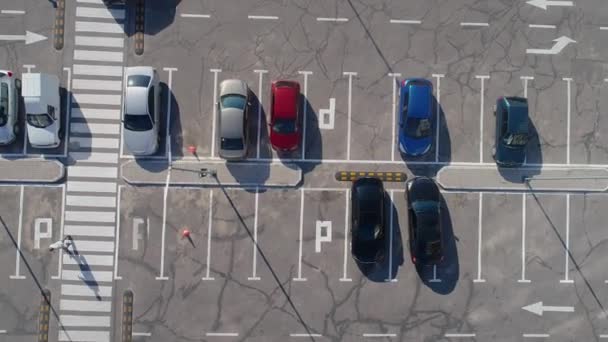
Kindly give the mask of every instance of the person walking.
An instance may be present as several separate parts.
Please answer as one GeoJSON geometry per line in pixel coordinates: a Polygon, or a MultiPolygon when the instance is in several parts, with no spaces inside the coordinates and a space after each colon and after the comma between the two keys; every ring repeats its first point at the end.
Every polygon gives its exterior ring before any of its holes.
{"type": "Polygon", "coordinates": [[[69,247],[73,245],[73,240],[71,236],[67,235],[63,240],[59,240],[53,243],[49,246],[49,251],[53,251],[60,248],[66,251],[67,252],[69,252],[69,247]]]}

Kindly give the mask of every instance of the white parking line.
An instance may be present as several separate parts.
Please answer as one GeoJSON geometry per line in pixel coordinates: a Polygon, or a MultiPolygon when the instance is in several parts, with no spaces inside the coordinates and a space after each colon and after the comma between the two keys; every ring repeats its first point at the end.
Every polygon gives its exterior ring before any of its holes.
{"type": "MultiPolygon", "coordinates": [[[[69,300],[61,299],[60,302],[60,307],[61,311],[79,311],[102,312],[111,312],[111,306],[112,302],[110,301],[81,300],[69,300]]],[[[72,337],[76,340],[80,340],[78,337],[72,337]]]]}
{"type": "Polygon", "coordinates": [[[348,20],[348,18],[338,17],[317,17],[316,20],[322,22],[347,22],[348,20]]]}
{"type": "Polygon", "coordinates": [[[212,188],[209,192],[209,198],[208,221],[207,240],[206,263],[206,270],[205,277],[202,278],[202,280],[214,280],[214,278],[210,276],[210,261],[211,239],[212,228],[213,214],[213,192],[212,188]]]}
{"type": "Polygon", "coordinates": [[[441,125],[440,116],[441,91],[440,84],[441,86],[440,80],[446,75],[442,74],[432,74],[432,77],[436,78],[436,87],[435,91],[436,95],[436,112],[435,119],[436,125],[435,140],[436,138],[435,145],[435,162],[439,162],[439,144],[440,136],[439,138],[440,128],[440,123],[441,125]]]}
{"type": "Polygon", "coordinates": [[[262,88],[263,78],[263,74],[267,73],[267,70],[254,70],[254,72],[258,74],[258,119],[256,150],[256,158],[260,158],[260,149],[261,129],[261,117],[262,111],[263,95],[262,88]]]}
{"type": "Polygon", "coordinates": [[[74,181],[67,182],[67,192],[87,192],[110,193],[116,193],[116,187],[110,185],[114,185],[114,183],[102,182],[97,182],[74,181]]]}
{"type": "MultiPolygon", "coordinates": [[[[112,281],[112,272],[106,271],[92,271],[70,270],[62,270],[62,280],[73,281],[85,281],[92,282],[90,281],[101,282],[108,282],[112,281]]],[[[64,310],[63,306],[61,310],[64,310]]]]}
{"type": "Polygon", "coordinates": [[[123,62],[123,55],[124,55],[122,51],[112,51],[90,50],[74,50],[74,60],[98,61],[103,62],[123,62]]]}
{"type": "Polygon", "coordinates": [[[24,10],[1,10],[0,13],[3,14],[13,14],[22,15],[26,13],[24,10]]]}
{"type": "Polygon", "coordinates": [[[110,124],[88,123],[71,123],[70,128],[71,132],[75,133],[86,134],[92,134],[96,135],[101,134],[118,135],[120,131],[120,124],[110,124]]]}
{"type": "Polygon", "coordinates": [[[73,73],[76,75],[108,76],[121,77],[123,76],[123,66],[96,65],[74,64],[73,67],[73,73]]]}
{"type": "Polygon", "coordinates": [[[292,333],[288,336],[293,337],[322,337],[322,335],[321,334],[307,333],[292,333]]]}
{"type": "Polygon", "coordinates": [[[69,152],[69,158],[73,160],[83,162],[97,163],[101,163],[118,164],[118,158],[117,154],[113,153],[91,152],[69,152]]]}
{"type": "Polygon", "coordinates": [[[390,198],[390,205],[391,209],[389,215],[389,258],[388,273],[387,277],[384,281],[391,282],[397,282],[397,279],[393,277],[393,271],[392,273],[393,267],[392,263],[393,255],[393,243],[394,221],[393,217],[395,213],[393,204],[394,202],[394,190],[389,190],[390,198]]]}
{"type": "Polygon", "coordinates": [[[221,72],[221,69],[210,69],[210,72],[214,73],[213,97],[212,122],[212,133],[211,150],[210,154],[212,158],[215,157],[216,126],[217,108],[218,98],[217,100],[218,77],[218,73],[221,72]]]}
{"type": "Polygon", "coordinates": [[[89,297],[98,295],[102,297],[112,297],[112,286],[99,286],[94,289],[86,285],[61,284],[61,293],[66,295],[75,296],[82,296],[89,297]]]}
{"type": "Polygon", "coordinates": [[[132,332],[132,336],[141,336],[150,337],[151,335],[151,333],[147,332],[132,332]]]}
{"type": "Polygon", "coordinates": [[[475,22],[462,22],[461,21],[460,26],[465,27],[488,27],[489,25],[489,23],[475,22]]]}
{"type": "Polygon", "coordinates": [[[351,133],[351,129],[352,107],[352,77],[358,74],[355,72],[343,72],[343,76],[348,76],[348,95],[347,118],[347,148],[346,159],[350,161],[350,153],[351,133]]]}
{"type": "Polygon", "coordinates": [[[570,243],[570,193],[566,193],[566,222],[565,251],[565,264],[564,279],[560,280],[560,283],[574,283],[573,279],[569,279],[569,267],[570,253],[569,249],[570,243]]]}
{"type": "Polygon", "coordinates": [[[168,280],[168,277],[164,276],[165,247],[166,236],[167,214],[167,202],[169,186],[170,179],[171,173],[170,167],[167,173],[164,189],[163,196],[163,210],[162,214],[161,245],[161,255],[159,276],[154,279],[158,280],[168,280]]]}
{"type": "Polygon", "coordinates": [[[551,336],[548,334],[530,333],[524,333],[523,336],[525,338],[547,338],[551,336]]]}
{"type": "Polygon", "coordinates": [[[122,23],[110,22],[105,23],[97,22],[80,21],[76,21],[75,26],[75,32],[91,32],[113,34],[124,34],[124,27],[122,23]]]}
{"type": "Polygon", "coordinates": [[[598,338],[608,338],[608,334],[602,334],[598,336],[600,337],[598,338]]]}
{"type": "Polygon", "coordinates": [[[277,20],[280,18],[277,16],[270,16],[252,15],[248,15],[248,19],[259,20],[277,20]]]}
{"type": "Polygon", "coordinates": [[[10,275],[9,278],[12,279],[25,279],[25,276],[20,275],[20,264],[21,260],[20,256],[21,252],[21,247],[23,219],[23,213],[24,191],[24,186],[22,185],[20,186],[19,209],[18,229],[17,238],[17,247],[16,254],[15,271],[15,275],[10,275]]]}
{"type": "Polygon", "coordinates": [[[433,278],[428,281],[431,283],[439,283],[443,281],[437,277],[437,266],[435,263],[433,266],[433,278]]]}
{"type": "Polygon", "coordinates": [[[114,208],[116,205],[116,198],[113,196],[110,197],[106,196],[83,196],[70,195],[66,196],[66,205],[72,206],[93,207],[97,207],[114,208]]]}
{"type": "Polygon", "coordinates": [[[391,161],[395,161],[395,145],[398,143],[396,139],[396,116],[398,115],[398,111],[396,107],[397,105],[397,78],[402,76],[398,73],[390,73],[387,75],[391,78],[392,88],[392,132],[391,155],[391,161]]]}
{"type": "Polygon", "coordinates": [[[524,98],[527,98],[528,96],[528,81],[530,80],[534,80],[534,77],[530,76],[521,76],[520,79],[522,79],[524,88],[524,98]]]}
{"type": "Polygon", "coordinates": [[[348,249],[349,244],[348,243],[349,228],[350,222],[349,218],[350,196],[350,189],[346,189],[345,204],[345,210],[344,233],[344,255],[343,272],[343,276],[338,281],[345,282],[349,282],[353,280],[347,276],[348,249]]]}
{"type": "Polygon", "coordinates": [[[110,327],[110,316],[90,316],[68,315],[60,315],[61,325],[65,327],[83,326],[90,327],[110,327]]]}
{"type": "Polygon", "coordinates": [[[482,231],[483,199],[483,193],[481,192],[479,193],[478,222],[478,236],[477,271],[477,277],[472,281],[476,283],[481,283],[485,282],[485,279],[481,278],[482,271],[481,260],[482,238],[482,231]]]}
{"type": "MultiPolygon", "coordinates": [[[[72,118],[79,118],[88,120],[91,119],[95,119],[120,120],[120,109],[106,109],[94,108],[81,107],[77,108],[72,108],[72,118]]],[[[106,83],[101,83],[96,86],[99,87],[106,87],[102,90],[111,90],[107,88],[111,87],[106,83]]],[[[93,85],[87,86],[89,90],[101,90],[103,89],[93,89],[93,85]]],[[[120,86],[121,82],[117,81],[120,86]]],[[[80,86],[84,86],[81,83],[80,86]]]]}
{"type": "Polygon", "coordinates": [[[64,230],[65,235],[84,236],[115,237],[114,230],[114,226],[100,226],[78,225],[65,225],[64,230]]]}
{"type": "Polygon", "coordinates": [[[556,25],[551,25],[535,24],[529,24],[529,28],[550,28],[555,29],[556,27],[556,25]]]}
{"type": "Polygon", "coordinates": [[[118,175],[118,167],[110,167],[88,166],[70,166],[68,173],[68,177],[81,177],[104,178],[111,178],[115,179],[118,175]]]}
{"type": "Polygon", "coordinates": [[[180,16],[183,18],[210,18],[211,16],[212,15],[206,14],[200,14],[186,13],[182,13],[180,16]]]}
{"type": "Polygon", "coordinates": [[[7,332],[7,330],[0,330],[0,334],[6,334],[7,332]]]}
{"type": "Polygon", "coordinates": [[[115,212],[85,211],[65,211],[65,220],[68,221],[96,222],[114,222],[115,218],[115,212]]]}
{"type": "Polygon", "coordinates": [[[390,19],[390,23],[397,24],[420,24],[423,22],[420,20],[410,20],[394,19],[390,19]]]}
{"type": "MultiPolygon", "coordinates": [[[[162,69],[168,72],[168,78],[167,89],[168,87],[167,96],[167,101],[166,106],[167,110],[166,129],[165,135],[166,137],[167,149],[166,153],[171,155],[171,148],[172,148],[170,136],[170,130],[172,111],[172,103],[171,99],[172,87],[172,81],[173,77],[172,76],[173,72],[179,69],[172,67],[166,67],[162,69]]],[[[169,162],[171,162],[171,158],[169,158],[169,162]]]]}
{"type": "Polygon", "coordinates": [[[95,254],[87,255],[86,258],[76,258],[69,254],[63,254],[62,258],[64,264],[75,265],[84,265],[107,266],[113,266],[113,255],[99,255],[95,254]]]}
{"type": "Polygon", "coordinates": [[[394,333],[363,333],[363,337],[375,338],[390,337],[395,337],[398,335],[394,333]]]}
{"type": "Polygon", "coordinates": [[[114,250],[114,241],[104,241],[96,240],[92,241],[84,240],[75,240],[74,244],[77,250],[83,252],[102,252],[100,253],[113,252],[114,250]]]}
{"type": "MultiPolygon", "coordinates": [[[[65,202],[66,195],[66,183],[62,184],[62,190],[61,213],[65,213],[65,209],[66,201],[65,202]]],[[[62,272],[63,264],[61,258],[61,257],[59,258],[58,259],[58,270],[56,275],[51,275],[51,279],[57,280],[55,279],[60,279],[62,272]]],[[[60,224],[60,236],[65,236],[64,226],[65,220],[65,215],[61,215],[60,224]]],[[[62,255],[63,255],[63,251],[62,248],[59,252],[60,256],[62,255]]]]}
{"type": "Polygon", "coordinates": [[[119,106],[121,103],[121,95],[95,94],[90,94],[76,93],[72,95],[75,103],[82,104],[109,105],[114,105],[119,106]]]}
{"type": "Polygon", "coordinates": [[[62,342],[65,341],[110,341],[110,333],[107,331],[96,331],[64,330],[60,330],[58,340],[62,342]]]}
{"type": "Polygon", "coordinates": [[[95,149],[102,148],[111,149],[115,149],[119,148],[119,138],[110,138],[88,137],[79,137],[71,136],[69,140],[70,144],[75,144],[79,146],[77,147],[84,148],[88,148],[95,149]]]}
{"type": "Polygon", "coordinates": [[[571,84],[572,78],[563,78],[563,80],[567,82],[567,145],[566,160],[566,164],[570,164],[570,146],[571,118],[571,84]]]}
{"type": "Polygon", "coordinates": [[[447,333],[443,336],[450,338],[463,338],[470,337],[474,337],[477,335],[474,333],[447,333]]]}
{"type": "Polygon", "coordinates": [[[120,38],[116,37],[103,37],[81,36],[75,36],[75,45],[82,46],[110,47],[111,48],[124,48],[124,40],[121,36],[120,38]]]}
{"type": "Polygon", "coordinates": [[[238,333],[226,332],[208,332],[204,335],[211,337],[215,336],[216,337],[238,337],[239,335],[238,333]]]}
{"type": "Polygon", "coordinates": [[[304,90],[303,94],[304,98],[302,102],[303,109],[303,116],[302,121],[303,127],[302,131],[301,154],[301,160],[304,160],[306,155],[306,145],[307,123],[307,107],[308,109],[307,103],[308,95],[307,97],[308,81],[308,75],[310,75],[313,73],[310,71],[298,71],[298,73],[304,76],[304,90]]]}
{"type": "Polygon", "coordinates": [[[110,9],[104,8],[82,7],[76,7],[76,16],[79,17],[93,18],[110,19],[114,19],[121,20],[125,18],[125,9],[110,9]]]}
{"type": "Polygon", "coordinates": [[[253,244],[252,267],[252,276],[247,278],[250,280],[261,280],[257,275],[257,256],[258,252],[257,248],[258,240],[258,224],[259,192],[259,188],[256,187],[254,209],[255,207],[254,222],[254,233],[253,244]]]}
{"type": "Polygon", "coordinates": [[[304,190],[303,186],[300,190],[300,207],[299,228],[299,232],[298,245],[299,243],[298,252],[298,274],[297,278],[292,279],[295,281],[306,281],[307,279],[302,277],[302,253],[303,245],[302,247],[303,241],[303,227],[304,205],[304,190]]]}
{"type": "Polygon", "coordinates": [[[480,137],[479,162],[482,163],[483,161],[483,147],[484,143],[483,138],[483,134],[484,128],[483,130],[484,116],[484,99],[485,95],[484,88],[484,80],[488,79],[491,77],[487,75],[476,75],[475,78],[479,79],[481,82],[480,115],[480,137]]]}
{"type": "Polygon", "coordinates": [[[522,236],[521,237],[522,241],[521,248],[521,279],[518,280],[518,283],[530,283],[530,280],[526,279],[526,221],[526,193],[522,193],[522,227],[521,232],[522,236]]]}
{"type": "Polygon", "coordinates": [[[601,30],[608,30],[608,26],[604,26],[602,27],[598,28],[601,30]]]}
{"type": "Polygon", "coordinates": [[[122,81],[118,80],[111,80],[77,79],[73,79],[73,88],[81,90],[94,90],[113,91],[117,91],[117,92],[122,90],[122,81]]]}

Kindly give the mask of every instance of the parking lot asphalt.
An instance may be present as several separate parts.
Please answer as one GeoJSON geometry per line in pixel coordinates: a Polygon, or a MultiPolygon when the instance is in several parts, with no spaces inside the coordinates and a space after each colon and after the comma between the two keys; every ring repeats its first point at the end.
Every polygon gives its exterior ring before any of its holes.
{"type": "MultiPolygon", "coordinates": [[[[17,72],[47,72],[60,76],[65,137],[61,147],[48,151],[32,150],[22,130],[15,144],[0,148],[3,158],[55,158],[67,164],[67,179],[56,184],[0,185],[1,217],[0,341],[27,341],[40,336],[41,289],[51,290],[48,341],[120,341],[124,339],[123,293],[133,291],[133,341],[600,341],[608,338],[605,256],[604,214],[608,201],[605,192],[525,189],[468,183],[493,163],[492,152],[495,136],[494,103],[499,96],[512,95],[528,97],[532,129],[537,135],[528,146],[526,166],[570,170],[605,169],[608,164],[606,107],[608,99],[608,4],[601,0],[548,2],[546,10],[525,2],[416,0],[400,1],[204,1],[200,0],[146,1],[144,54],[135,55],[135,5],[115,6],[109,12],[96,0],[66,0],[65,43],[62,50],[53,49],[55,13],[49,1],[0,0],[0,40],[30,31],[48,37],[40,42],[0,41],[3,67],[17,72]],[[103,131],[116,124],[121,103],[120,67],[150,65],[158,70],[162,86],[161,149],[149,160],[210,163],[219,163],[215,104],[220,81],[234,77],[246,81],[251,93],[249,163],[298,164],[303,180],[296,186],[272,188],[263,183],[241,187],[179,185],[176,171],[164,184],[134,186],[123,183],[116,169],[133,158],[116,134],[103,131]],[[465,185],[442,192],[446,259],[435,267],[415,268],[410,260],[408,222],[403,182],[387,182],[388,258],[371,268],[358,266],[350,255],[350,183],[335,181],[335,171],[382,171],[433,176],[446,164],[470,168],[465,185]],[[424,77],[433,83],[435,126],[433,149],[423,158],[402,157],[396,144],[398,83],[409,77],[424,77]],[[270,83],[280,78],[300,81],[304,136],[301,148],[288,156],[279,155],[269,146],[270,83]],[[80,253],[49,252],[47,245],[72,232],[80,253]],[[65,143],[71,139],[89,141],[90,147],[65,143]],[[113,103],[103,104],[101,94],[113,103]]],[[[228,166],[226,170],[243,168],[238,162],[228,166]]]]}

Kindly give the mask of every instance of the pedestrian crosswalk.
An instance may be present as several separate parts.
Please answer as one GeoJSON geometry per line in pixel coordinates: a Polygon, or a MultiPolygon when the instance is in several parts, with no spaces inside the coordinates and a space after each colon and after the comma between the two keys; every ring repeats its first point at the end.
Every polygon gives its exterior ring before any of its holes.
{"type": "Polygon", "coordinates": [[[122,98],[124,51],[124,20],[126,15],[124,6],[106,7],[101,0],[77,0],[72,75],[72,103],[69,134],[67,180],[64,217],[64,234],[73,236],[75,253],[62,255],[61,288],[59,303],[61,326],[58,332],[58,341],[112,341],[112,320],[113,270],[114,264],[118,166],[120,151],[120,117],[122,98]]]}

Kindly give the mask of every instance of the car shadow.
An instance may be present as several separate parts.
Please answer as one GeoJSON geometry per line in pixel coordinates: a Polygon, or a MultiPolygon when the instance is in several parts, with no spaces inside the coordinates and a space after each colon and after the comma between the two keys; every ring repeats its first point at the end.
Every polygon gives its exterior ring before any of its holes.
{"type": "Polygon", "coordinates": [[[372,282],[386,282],[396,279],[399,268],[404,262],[403,242],[397,209],[394,202],[390,200],[390,196],[385,193],[385,200],[388,204],[385,209],[387,211],[388,225],[388,233],[385,240],[384,251],[384,257],[381,262],[373,264],[365,264],[355,261],[355,263],[363,275],[372,282]],[[392,233],[391,230],[391,221],[392,223],[392,233]]]}
{"type": "Polygon", "coordinates": [[[304,131],[304,123],[306,126],[306,131],[301,143],[304,147],[304,161],[300,162],[299,164],[302,170],[303,174],[309,173],[314,170],[323,158],[323,147],[321,131],[320,132],[318,114],[309,101],[302,93],[301,96],[302,102],[307,116],[302,115],[302,128],[304,131]]]}
{"type": "Polygon", "coordinates": [[[144,35],[155,35],[171,25],[175,20],[178,5],[180,4],[181,0],[126,0],[124,5],[117,3],[113,4],[109,3],[105,6],[110,10],[116,22],[120,24],[124,24],[124,33],[129,37],[133,36],[136,32],[135,21],[136,8],[140,2],[143,2],[145,7],[145,16],[144,35]],[[117,14],[121,8],[125,8],[125,15],[124,19],[117,14]]]}
{"type": "Polygon", "coordinates": [[[431,149],[427,153],[422,156],[418,157],[407,156],[399,150],[402,159],[410,171],[416,176],[420,175],[432,177],[439,171],[437,164],[433,165],[425,165],[417,163],[419,162],[439,162],[441,166],[450,163],[452,157],[451,140],[444,111],[441,105],[433,94],[432,99],[433,123],[433,139],[431,149]],[[439,139],[436,138],[438,134],[439,139]]]}
{"type": "Polygon", "coordinates": [[[270,144],[267,118],[265,109],[258,96],[250,89],[248,90],[250,99],[249,112],[248,131],[250,144],[248,152],[248,158],[257,158],[258,154],[257,150],[258,142],[258,128],[260,133],[259,140],[259,158],[264,159],[272,159],[272,148],[270,144]]]}
{"type": "Polygon", "coordinates": [[[459,262],[457,246],[457,238],[454,234],[450,212],[445,199],[441,196],[441,221],[443,233],[442,237],[444,249],[444,257],[441,263],[434,266],[416,266],[416,270],[422,282],[434,292],[443,295],[451,293],[454,289],[459,279],[459,262]]]}
{"type": "Polygon", "coordinates": [[[502,167],[498,167],[499,174],[506,180],[512,183],[520,184],[524,184],[528,179],[540,174],[543,161],[542,150],[542,146],[536,126],[530,118],[529,120],[529,129],[530,137],[527,145],[526,146],[526,160],[522,166],[517,168],[502,167]]]}

